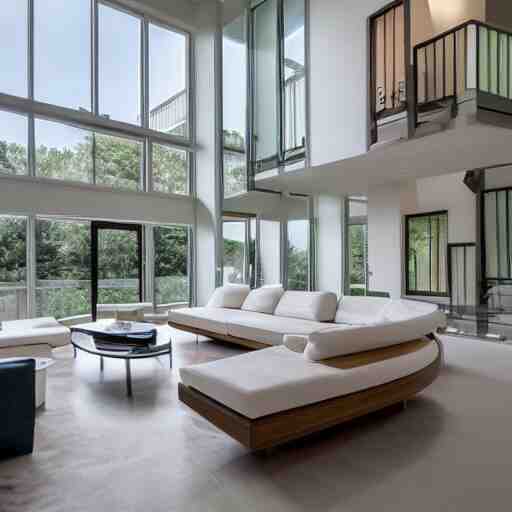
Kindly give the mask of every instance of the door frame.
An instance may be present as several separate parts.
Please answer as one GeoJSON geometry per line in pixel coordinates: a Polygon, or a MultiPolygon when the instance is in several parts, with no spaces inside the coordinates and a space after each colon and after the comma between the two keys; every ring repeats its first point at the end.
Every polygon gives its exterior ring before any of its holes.
{"type": "Polygon", "coordinates": [[[92,316],[93,323],[97,320],[98,290],[98,232],[101,230],[115,230],[135,232],[137,235],[137,253],[139,281],[139,301],[142,302],[144,293],[143,250],[143,226],[139,224],[121,223],[106,221],[91,221],[91,294],[92,316]]]}

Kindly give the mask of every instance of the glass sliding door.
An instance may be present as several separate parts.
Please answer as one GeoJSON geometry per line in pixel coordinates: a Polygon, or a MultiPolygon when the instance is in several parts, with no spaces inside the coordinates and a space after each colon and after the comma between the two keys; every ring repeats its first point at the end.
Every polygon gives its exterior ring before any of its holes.
{"type": "Polygon", "coordinates": [[[143,301],[142,242],[142,226],[134,224],[121,224],[105,222],[93,222],[91,227],[92,233],[92,305],[93,320],[96,320],[98,304],[131,304],[143,301]]]}

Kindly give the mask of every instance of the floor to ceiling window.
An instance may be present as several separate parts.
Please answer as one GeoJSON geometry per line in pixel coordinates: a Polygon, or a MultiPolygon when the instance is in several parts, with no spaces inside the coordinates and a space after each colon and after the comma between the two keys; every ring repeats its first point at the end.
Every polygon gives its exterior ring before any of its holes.
{"type": "Polygon", "coordinates": [[[0,78],[0,93],[12,95],[8,101],[0,97],[0,173],[91,184],[122,190],[188,195],[192,147],[189,113],[189,34],[123,7],[99,0],[18,0],[4,6],[0,23],[0,57],[3,68],[0,78]]]}
{"type": "Polygon", "coordinates": [[[27,217],[0,215],[0,321],[11,320],[23,318],[27,315],[27,217]]]}
{"type": "Polygon", "coordinates": [[[309,220],[304,219],[298,220],[289,220],[287,227],[288,237],[287,270],[287,288],[291,290],[308,290],[309,286],[309,220]]]}

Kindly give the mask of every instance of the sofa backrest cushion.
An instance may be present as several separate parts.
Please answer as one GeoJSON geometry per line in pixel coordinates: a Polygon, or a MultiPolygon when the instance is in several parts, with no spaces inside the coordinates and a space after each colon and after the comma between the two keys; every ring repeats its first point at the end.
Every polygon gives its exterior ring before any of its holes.
{"type": "Polygon", "coordinates": [[[344,296],[340,301],[336,312],[335,323],[353,325],[371,325],[385,322],[385,311],[391,299],[368,297],[348,296],[344,296]]]}
{"type": "Polygon", "coordinates": [[[217,288],[208,302],[206,307],[215,308],[221,308],[240,309],[250,292],[250,287],[246,285],[230,284],[217,288]]]}
{"type": "MultiPolygon", "coordinates": [[[[307,358],[315,361],[382,348],[418,339],[435,331],[446,324],[446,316],[438,310],[436,305],[424,305],[413,311],[409,310],[409,315],[407,319],[392,321],[387,320],[382,324],[359,326],[340,325],[321,330],[309,335],[308,342],[304,353],[307,358]]],[[[396,308],[407,308],[407,304],[397,304],[396,308]]],[[[401,301],[406,303],[410,301],[401,301]]]]}
{"type": "Polygon", "coordinates": [[[286,291],[281,298],[275,310],[274,315],[278,316],[303,319],[321,322],[332,322],[335,316],[337,303],[337,298],[335,294],[330,292],[313,292],[291,291],[286,291]]]}
{"type": "Polygon", "coordinates": [[[243,310],[269,314],[273,314],[284,292],[282,285],[270,285],[268,286],[264,286],[258,289],[252,290],[248,295],[241,308],[243,310]]]}

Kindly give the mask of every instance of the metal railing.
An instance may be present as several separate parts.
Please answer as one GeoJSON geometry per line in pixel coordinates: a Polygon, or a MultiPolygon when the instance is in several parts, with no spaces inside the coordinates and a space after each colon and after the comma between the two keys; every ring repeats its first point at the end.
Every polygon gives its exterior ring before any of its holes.
{"type": "Polygon", "coordinates": [[[468,99],[476,99],[478,107],[505,113],[512,113],[512,48],[512,33],[499,29],[478,21],[471,20],[416,46],[414,50],[414,70],[416,101],[416,113],[443,106],[442,101],[454,100],[454,106],[468,99]]]}
{"type": "Polygon", "coordinates": [[[186,127],[188,107],[188,99],[187,90],[184,89],[150,111],[149,118],[150,129],[184,136],[186,135],[186,127]]]}

